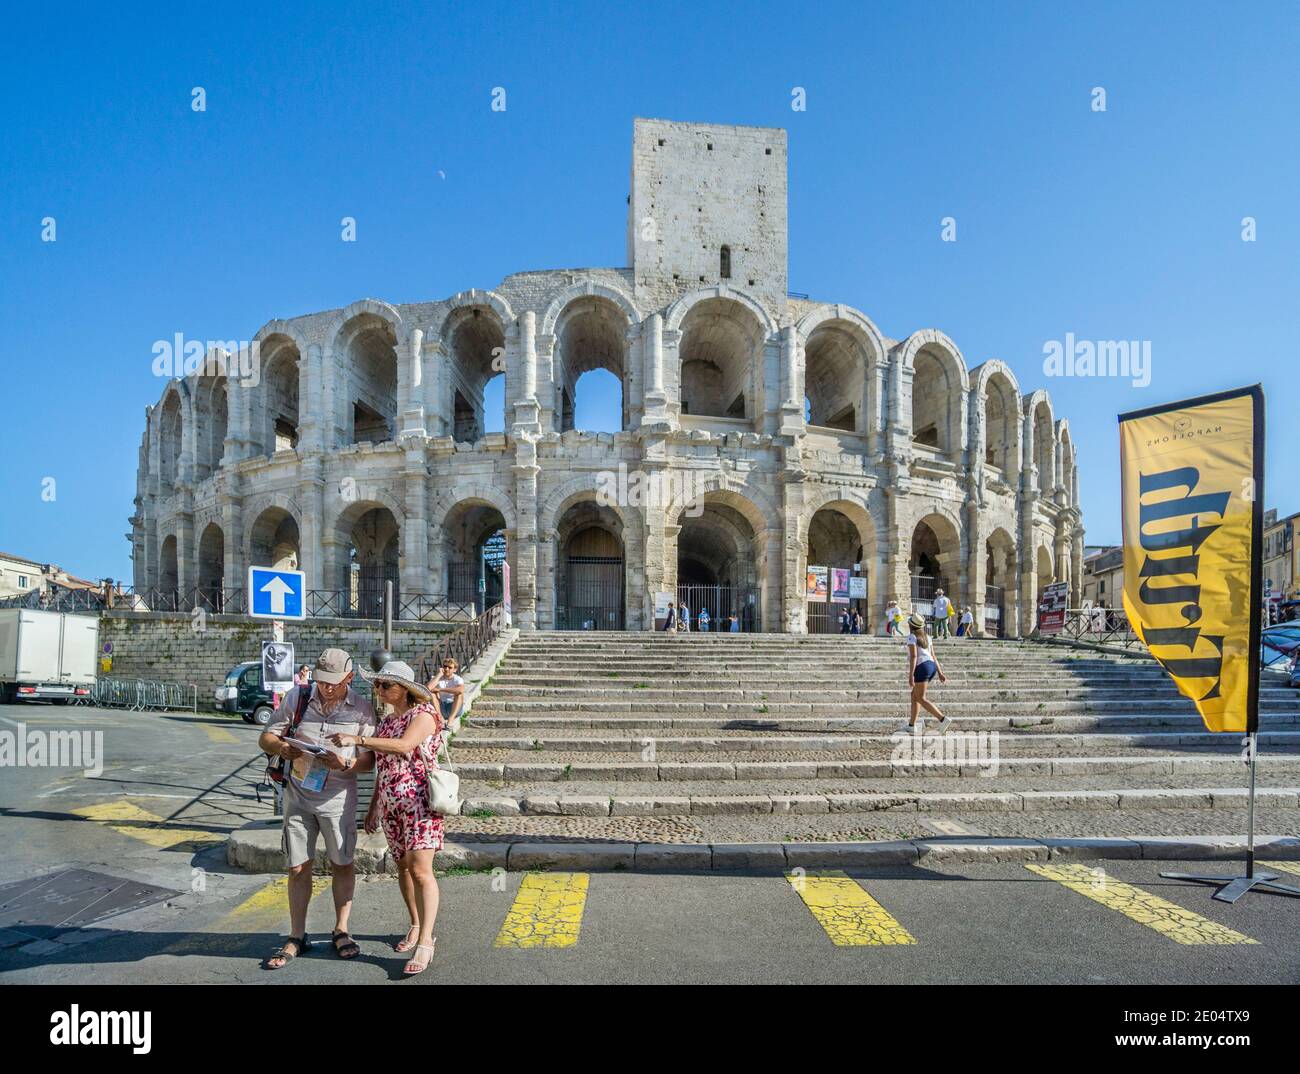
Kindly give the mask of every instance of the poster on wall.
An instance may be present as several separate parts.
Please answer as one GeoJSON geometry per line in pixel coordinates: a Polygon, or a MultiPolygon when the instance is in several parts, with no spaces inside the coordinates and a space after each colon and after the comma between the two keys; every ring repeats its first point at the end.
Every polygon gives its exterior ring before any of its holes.
{"type": "Polygon", "coordinates": [[[654,617],[657,629],[662,629],[668,618],[670,609],[673,605],[673,596],[669,593],[659,593],[655,595],[654,617]]]}
{"type": "Polygon", "coordinates": [[[849,586],[850,578],[850,571],[845,568],[833,568],[831,572],[831,593],[830,598],[832,603],[848,603],[850,598],[849,586]]]}
{"type": "Polygon", "coordinates": [[[828,593],[828,568],[824,566],[808,566],[806,574],[806,580],[807,602],[826,603],[828,593]]]}
{"type": "Polygon", "coordinates": [[[512,613],[510,569],[508,561],[502,561],[502,575],[503,597],[502,597],[504,625],[509,628],[512,624],[512,613]]]}
{"type": "Polygon", "coordinates": [[[851,600],[867,599],[867,579],[864,577],[850,577],[849,582],[849,596],[851,600]]]}

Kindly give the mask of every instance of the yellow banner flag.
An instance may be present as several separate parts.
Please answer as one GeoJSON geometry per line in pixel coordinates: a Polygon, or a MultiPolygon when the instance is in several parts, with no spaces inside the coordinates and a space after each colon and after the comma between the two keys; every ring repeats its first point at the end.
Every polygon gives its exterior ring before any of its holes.
{"type": "Polygon", "coordinates": [[[1120,415],[1124,570],[1123,603],[1132,628],[1186,696],[1192,699],[1210,731],[1244,732],[1256,730],[1261,620],[1263,513],[1263,398],[1260,386],[1255,386],[1120,415]]]}

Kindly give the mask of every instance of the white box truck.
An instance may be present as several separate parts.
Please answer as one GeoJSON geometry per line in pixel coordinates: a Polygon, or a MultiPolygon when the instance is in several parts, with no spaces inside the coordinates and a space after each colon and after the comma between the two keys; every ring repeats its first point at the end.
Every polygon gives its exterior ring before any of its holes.
{"type": "Polygon", "coordinates": [[[98,652],[98,617],[39,610],[11,608],[0,610],[0,702],[9,703],[26,700],[54,700],[64,704],[75,698],[89,696],[95,681],[98,652]]]}

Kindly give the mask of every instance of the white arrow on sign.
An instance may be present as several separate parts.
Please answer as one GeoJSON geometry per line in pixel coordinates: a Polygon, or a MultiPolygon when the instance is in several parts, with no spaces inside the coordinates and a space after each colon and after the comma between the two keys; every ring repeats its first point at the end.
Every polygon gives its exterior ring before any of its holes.
{"type": "Polygon", "coordinates": [[[285,614],[285,597],[293,592],[293,588],[286,583],[281,577],[275,576],[259,590],[270,595],[271,614],[285,614]]]}

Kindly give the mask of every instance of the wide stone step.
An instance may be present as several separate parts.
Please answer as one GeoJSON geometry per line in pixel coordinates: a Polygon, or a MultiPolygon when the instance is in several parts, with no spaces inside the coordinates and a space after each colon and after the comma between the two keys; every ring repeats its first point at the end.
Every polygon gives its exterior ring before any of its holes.
{"type": "MultiPolygon", "coordinates": [[[[956,717],[968,716],[1051,715],[1071,713],[1122,714],[1148,714],[1194,712],[1192,701],[1181,698],[1129,698],[1117,700],[1067,699],[1050,701],[966,701],[940,693],[932,698],[946,714],[956,717]]],[[[816,715],[850,717],[905,715],[908,703],[905,695],[883,701],[877,693],[873,699],[846,701],[777,701],[758,698],[743,700],[711,700],[683,697],[665,701],[663,706],[681,714],[725,713],[735,719],[771,715],[782,718],[801,715],[816,715]]],[[[577,720],[606,713],[642,713],[651,699],[596,701],[587,698],[521,697],[500,699],[487,693],[474,707],[476,717],[553,713],[567,713],[577,720]]],[[[1260,698],[1260,713],[1294,713],[1300,711],[1300,701],[1272,701],[1260,698]]]]}
{"type": "MultiPolygon", "coordinates": [[[[471,759],[483,751],[525,751],[542,756],[552,752],[609,754],[642,753],[651,745],[659,756],[674,753],[709,753],[830,752],[893,748],[900,740],[897,734],[862,735],[848,734],[835,735],[795,734],[757,736],[743,731],[669,736],[650,738],[613,736],[594,731],[586,736],[571,733],[539,736],[489,735],[477,730],[457,737],[454,744],[457,750],[469,750],[471,759]]],[[[1240,737],[1209,732],[1159,732],[1062,734],[1046,732],[998,731],[1000,750],[1073,750],[1135,748],[1173,750],[1181,748],[1204,749],[1240,753],[1240,737]]],[[[1263,731],[1258,736],[1261,750],[1284,752],[1300,751],[1300,731],[1263,731]]]]}
{"type": "MultiPolygon", "coordinates": [[[[652,713],[618,715],[592,714],[553,716],[482,714],[477,706],[467,719],[473,728],[517,729],[531,733],[553,730],[592,729],[658,734],[667,730],[690,731],[731,730],[812,733],[821,732],[886,732],[894,730],[902,715],[857,717],[818,717],[746,718],[710,716],[668,716],[652,713]]],[[[1204,728],[1203,720],[1196,714],[1139,714],[1034,716],[978,715],[961,717],[956,724],[957,730],[1021,729],[1044,726],[1063,732],[1084,732],[1122,728],[1204,728]]],[[[1300,714],[1261,713],[1261,728],[1284,729],[1300,726],[1300,714]]]]}
{"type": "MultiPolygon", "coordinates": [[[[1240,787],[1181,788],[1119,788],[1111,790],[1058,790],[1011,792],[956,791],[949,793],[827,793],[673,796],[669,795],[565,794],[486,795],[465,800],[463,816],[688,816],[814,814],[894,812],[951,813],[1082,811],[1086,812],[1209,809],[1245,809],[1248,793],[1240,787]]],[[[1258,808],[1295,810],[1300,804],[1300,786],[1257,789],[1258,808]]]]}
{"type": "MultiPolygon", "coordinates": [[[[931,755],[920,752],[906,755],[908,759],[716,762],[704,760],[678,761],[636,761],[616,760],[564,763],[540,759],[514,762],[456,762],[455,769],[463,780],[497,782],[610,781],[618,782],[727,782],[760,780],[895,779],[921,775],[951,777],[1002,775],[1060,776],[1095,776],[1125,773],[1155,776],[1186,772],[1237,776],[1245,768],[1239,755],[1192,756],[1002,757],[987,743],[958,743],[953,749],[931,755]]],[[[1261,768],[1293,767],[1300,775],[1300,755],[1261,755],[1257,758],[1261,768]]]]}
{"type": "MultiPolygon", "coordinates": [[[[719,683],[680,687],[637,681],[624,685],[592,684],[533,686],[495,683],[485,699],[492,702],[538,699],[554,699],[579,704],[633,697],[645,703],[696,700],[712,702],[751,702],[772,704],[878,700],[884,690],[901,694],[906,688],[896,676],[888,683],[875,684],[841,683],[816,689],[788,689],[719,683]]],[[[936,699],[955,699],[969,703],[998,700],[1033,701],[1065,701],[1087,699],[1101,701],[1135,701],[1133,690],[1078,684],[1017,687],[999,683],[977,682],[959,686],[950,681],[937,687],[936,699]]],[[[1260,701],[1300,706],[1300,697],[1284,691],[1260,690],[1260,701]]],[[[1159,700],[1178,700],[1184,697],[1171,685],[1161,689],[1159,700]]],[[[1155,691],[1147,691],[1141,700],[1150,700],[1155,691]]]]}

